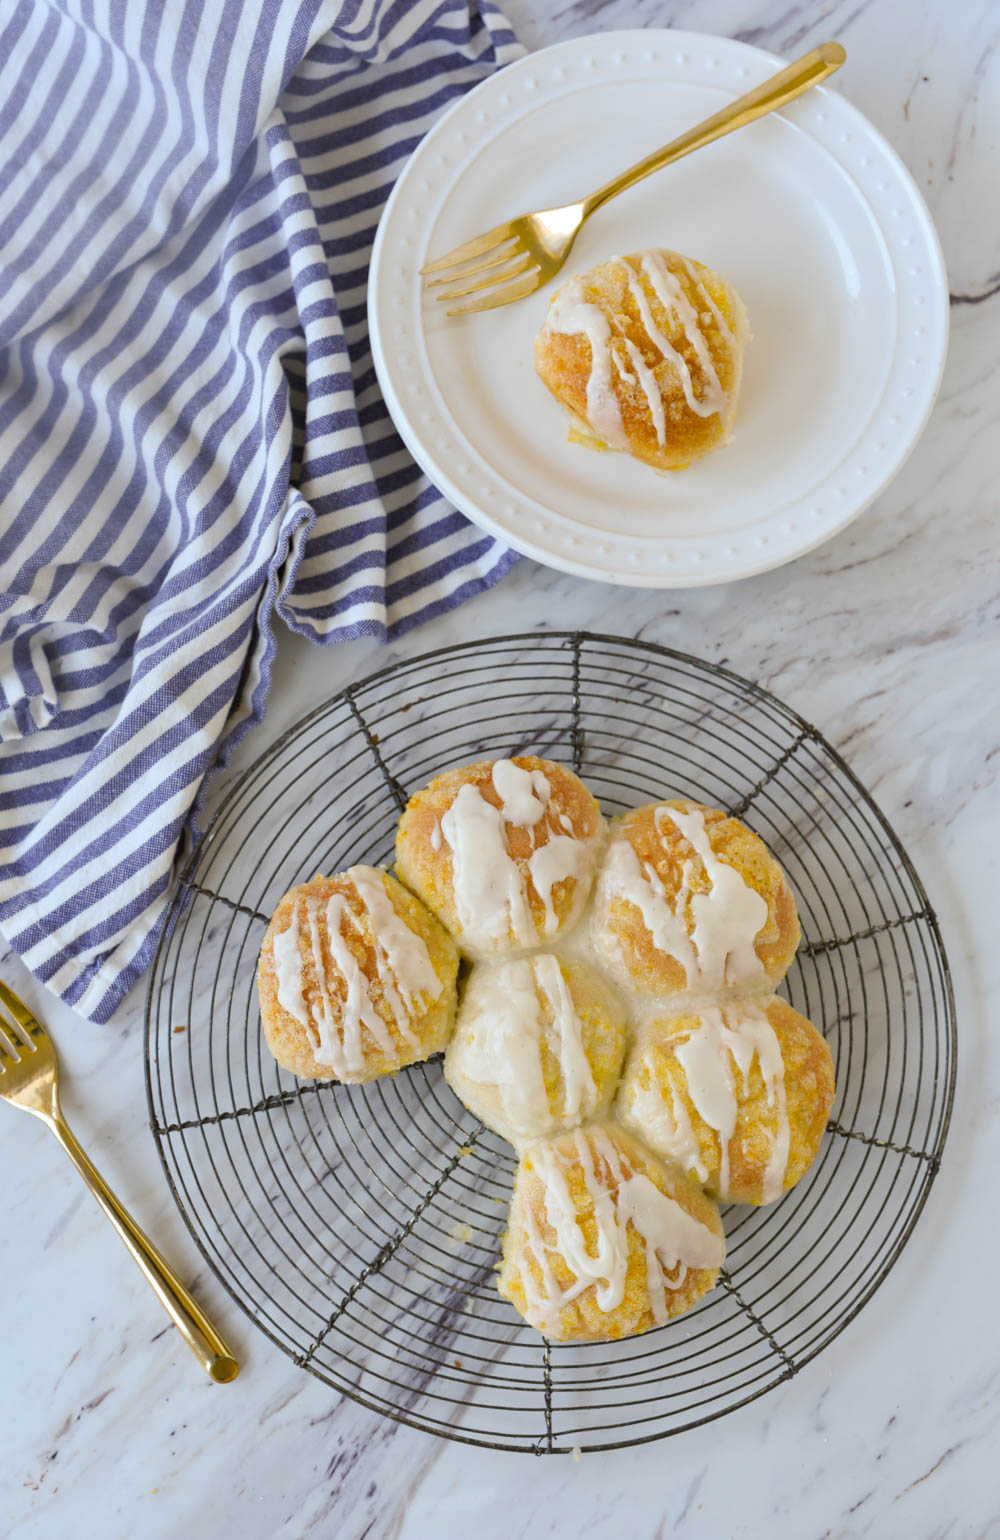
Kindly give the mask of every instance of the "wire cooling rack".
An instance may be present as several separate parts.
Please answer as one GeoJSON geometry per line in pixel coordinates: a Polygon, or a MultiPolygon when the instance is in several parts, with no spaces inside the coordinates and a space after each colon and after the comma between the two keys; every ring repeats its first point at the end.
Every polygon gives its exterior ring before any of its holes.
{"type": "Polygon", "coordinates": [[[174,1197],[209,1265],[259,1328],[310,1373],[369,1407],[426,1431],[490,1447],[545,1453],[616,1447],[673,1434],[727,1413],[788,1379],[830,1344],[884,1280],[911,1232],[938,1168],[953,1096],[956,1031],[948,966],[929,899],[898,840],[853,773],[814,728],[766,692],[722,668],[646,643],[579,633],[508,636],[435,651],[383,670],[324,704],[283,735],[233,786],[179,878],[150,977],[146,1019],[147,1088],[152,1129],[174,1197]],[[547,1346],[495,1293],[495,1270],[513,1176],[512,1151],[460,1104],[444,1081],[439,1058],[362,1088],[300,1082],[277,1067],[263,1045],[253,981],[257,954],[269,915],[288,886],[354,864],[391,862],[395,822],[408,794],[454,764],[530,751],[574,765],[610,815],[664,796],[691,797],[743,816],[778,856],[797,894],[804,940],[783,991],[828,1037],[837,1065],[837,1096],[827,1138],[809,1175],[773,1209],[724,1209],[729,1254],[720,1284],[693,1312],[659,1330],[613,1345],[547,1346]]]}

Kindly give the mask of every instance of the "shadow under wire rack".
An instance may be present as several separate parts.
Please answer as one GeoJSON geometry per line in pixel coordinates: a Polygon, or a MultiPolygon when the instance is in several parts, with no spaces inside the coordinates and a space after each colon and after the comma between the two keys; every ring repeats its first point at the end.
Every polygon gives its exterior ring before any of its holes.
{"type": "Polygon", "coordinates": [[[581,632],[496,637],[412,657],[355,684],[286,731],[231,787],[177,882],[148,983],[145,1065],[151,1126],[174,1198],[208,1264],[255,1324],[305,1370],[372,1409],[440,1436],[535,1454],[616,1448],[680,1432],[733,1411],[791,1377],[839,1335],[887,1276],[912,1230],[938,1169],[956,1077],[954,1006],[946,957],[927,895],[897,837],[849,768],[813,727],[762,689],[720,667],[650,644],[581,632]],[[547,1346],[495,1292],[495,1272],[514,1170],[513,1151],[463,1107],[443,1080],[440,1058],[362,1087],[300,1082],[276,1066],[263,1044],[253,978],[269,914],[289,886],[355,863],[391,863],[396,819],[409,794],[451,765],[524,752],[561,760],[580,772],[609,816],[663,797],[689,797],[744,816],[784,865],[798,900],[804,940],[782,992],[827,1035],[836,1062],[837,1094],[827,1137],[810,1173],[771,1209],[724,1208],[729,1253],[720,1285],[689,1314],[658,1330],[614,1345],[547,1346]]]}

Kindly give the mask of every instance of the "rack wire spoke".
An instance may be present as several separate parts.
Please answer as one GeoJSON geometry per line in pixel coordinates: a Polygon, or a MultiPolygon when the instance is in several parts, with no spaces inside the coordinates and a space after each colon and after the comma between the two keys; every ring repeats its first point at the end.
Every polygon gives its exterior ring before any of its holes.
{"type": "Polygon", "coordinates": [[[151,973],[146,1005],[146,1083],[151,1127],[172,1192],[207,1262],[258,1327],[310,1374],[377,1412],[445,1437],[536,1454],[620,1447],[676,1433],[726,1415],[802,1371],[848,1324],[889,1274],[916,1222],[940,1165],[955,1084],[955,1026],[950,974],[933,908],[898,838],[844,761],[812,726],[761,688],[724,669],[649,643],[576,631],[508,636],[444,648],[391,665],[326,702],[281,736],[232,784],[177,881],[151,973]],[[364,1087],[299,1082],[276,1066],[262,1042],[254,979],[262,932],[283,892],[315,871],[391,862],[396,822],[408,793],[455,763],[532,751],[569,763],[583,776],[609,816],[673,794],[744,815],[782,862],[797,897],[805,937],[782,992],[827,1035],[839,1086],[825,1141],[809,1174],[776,1206],[725,1210],[728,1256],[719,1286],[680,1322],[623,1342],[575,1346],[542,1342],[498,1296],[493,1283],[515,1166],[510,1151],[465,1111],[443,1079],[440,1057],[364,1087]]]}
{"type": "Polygon", "coordinates": [[[241,904],[223,895],[181,877],[178,881],[179,887],[190,892],[209,898],[214,902],[219,903],[237,912],[259,920],[266,924],[271,920],[269,915],[241,904]]]}

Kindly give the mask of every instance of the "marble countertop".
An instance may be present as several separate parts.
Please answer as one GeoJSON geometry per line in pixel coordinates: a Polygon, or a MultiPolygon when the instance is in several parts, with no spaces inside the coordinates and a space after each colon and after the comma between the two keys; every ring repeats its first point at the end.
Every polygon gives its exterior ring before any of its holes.
{"type": "Polygon", "coordinates": [[[91,1026],[55,1004],[0,945],[0,969],[50,1024],[64,1065],[65,1109],[84,1146],[235,1342],[243,1372],[229,1388],[207,1383],[52,1139],[40,1125],[0,1109],[0,1149],[7,1174],[3,1256],[0,1511],[17,1540],[214,1534],[220,1524],[251,1540],[304,1537],[509,1540],[609,1534],[624,1540],[878,1536],[911,1540],[1000,1536],[1000,1483],[996,1474],[1000,1365],[994,1298],[1000,1243],[982,1187],[1000,1156],[1000,961],[995,918],[1000,869],[1000,729],[996,706],[1000,572],[996,499],[1000,268],[995,182],[1000,133],[1000,9],[990,0],[785,4],[772,0],[582,0],[557,6],[510,0],[506,9],[529,47],[595,29],[648,24],[727,33],[790,56],[830,36],[845,42],[850,60],[836,84],[895,145],[925,193],[941,233],[952,289],[952,346],[940,398],[924,437],[897,479],[857,524],[793,566],[732,586],[656,594],[587,583],[522,561],[500,587],[393,647],[356,644],[323,653],[283,634],[266,722],[240,756],[245,763],[312,704],[396,657],[474,635],[545,627],[586,628],[652,639],[726,664],[769,688],[819,726],[874,794],[908,848],[938,912],[954,975],[960,1034],[958,1090],[946,1157],[918,1227],[889,1279],[832,1348],[767,1397],[715,1423],[662,1443],[581,1459],[526,1459],[440,1441],[370,1414],[297,1369],[244,1319],[205,1268],[171,1201],[148,1128],[142,1062],[142,989],[135,990],[109,1028],[91,1026]]]}

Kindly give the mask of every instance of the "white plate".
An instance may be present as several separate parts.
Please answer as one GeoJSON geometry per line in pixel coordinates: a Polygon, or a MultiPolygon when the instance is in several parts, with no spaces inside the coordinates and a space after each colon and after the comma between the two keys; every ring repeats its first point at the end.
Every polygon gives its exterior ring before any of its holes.
{"type": "Polygon", "coordinates": [[[833,535],[870,503],[901,465],[923,428],[938,389],[949,333],[947,283],[937,235],[921,195],[893,150],[852,106],[823,88],[644,181],[590,219],[561,277],[524,301],[472,317],[449,320],[418,279],[420,265],[510,215],[575,199],[770,75],[784,61],[740,42],[680,32],[643,30],[601,34],[556,45],[498,72],[457,103],[414,151],[383,213],[372,256],[368,304],[373,354],[381,389],[403,441],[426,473],[470,519],[535,560],[587,577],[653,587],[699,585],[744,577],[789,561],[833,535]],[[733,442],[683,472],[662,476],[621,454],[597,454],[567,442],[567,416],[534,374],[533,341],[556,283],[610,255],[658,245],[673,247],[719,270],[746,301],[753,332],[733,442]]]}

